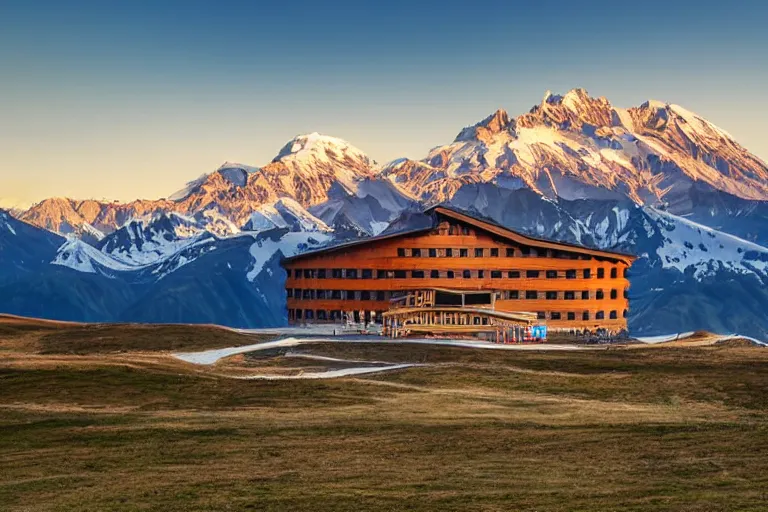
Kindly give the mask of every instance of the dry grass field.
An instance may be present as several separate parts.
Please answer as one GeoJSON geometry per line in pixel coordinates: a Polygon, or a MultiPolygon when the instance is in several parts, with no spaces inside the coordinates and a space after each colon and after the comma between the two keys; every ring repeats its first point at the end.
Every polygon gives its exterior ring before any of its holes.
{"type": "Polygon", "coordinates": [[[768,510],[768,350],[733,343],[727,346],[608,348],[562,352],[485,350],[417,345],[328,343],[297,347],[293,352],[354,360],[420,363],[425,366],[372,375],[325,380],[240,380],[218,375],[224,368],[311,367],[322,364],[286,357],[287,348],[237,356],[207,369],[174,359],[170,353],[254,343],[267,338],[212,327],[61,324],[0,317],[0,510],[49,510],[114,511],[265,510],[350,511],[371,510],[694,510],[768,510]]]}

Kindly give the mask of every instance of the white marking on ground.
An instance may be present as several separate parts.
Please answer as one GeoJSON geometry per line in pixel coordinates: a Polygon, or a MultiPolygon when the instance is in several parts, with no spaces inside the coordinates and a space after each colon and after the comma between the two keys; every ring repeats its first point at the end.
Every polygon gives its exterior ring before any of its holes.
{"type": "Polygon", "coordinates": [[[374,367],[358,367],[327,371],[325,372],[310,372],[293,375],[274,375],[260,374],[244,376],[231,376],[234,378],[244,380],[288,380],[311,379],[324,379],[375,373],[426,365],[414,364],[398,364],[393,365],[374,367]]]}

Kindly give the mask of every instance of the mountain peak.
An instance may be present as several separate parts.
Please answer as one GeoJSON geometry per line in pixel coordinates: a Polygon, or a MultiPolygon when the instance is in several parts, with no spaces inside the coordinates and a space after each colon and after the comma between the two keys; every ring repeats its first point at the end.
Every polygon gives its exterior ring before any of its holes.
{"type": "Polygon", "coordinates": [[[483,141],[490,139],[494,135],[509,130],[514,129],[513,123],[510,119],[508,114],[505,110],[500,108],[495,111],[495,112],[479,122],[471,126],[465,128],[459,133],[455,139],[456,142],[461,141],[473,140],[475,139],[483,141]]]}
{"type": "Polygon", "coordinates": [[[315,158],[326,159],[340,158],[344,155],[366,161],[371,161],[363,152],[345,140],[338,138],[321,134],[317,132],[298,135],[292,139],[280,150],[278,154],[273,160],[273,162],[283,161],[287,159],[303,160],[315,158]]]}

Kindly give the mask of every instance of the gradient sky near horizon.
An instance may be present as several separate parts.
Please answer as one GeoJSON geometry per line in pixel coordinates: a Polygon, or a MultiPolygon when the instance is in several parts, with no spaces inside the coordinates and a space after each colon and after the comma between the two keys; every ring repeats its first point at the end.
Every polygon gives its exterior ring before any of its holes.
{"type": "Polygon", "coordinates": [[[399,157],[422,158],[431,147],[450,142],[459,130],[501,107],[516,116],[539,102],[547,89],[559,93],[582,86],[595,96],[606,96],[617,106],[630,107],[651,98],[683,105],[730,132],[742,145],[768,161],[768,30],[768,4],[738,0],[708,5],[673,0],[611,3],[583,1],[514,2],[510,1],[420,3],[396,0],[368,6],[366,2],[317,2],[145,1],[0,1],[0,206],[22,205],[51,196],[123,200],[164,197],[227,160],[260,166],[270,161],[293,135],[315,131],[344,138],[381,163],[399,157]]]}

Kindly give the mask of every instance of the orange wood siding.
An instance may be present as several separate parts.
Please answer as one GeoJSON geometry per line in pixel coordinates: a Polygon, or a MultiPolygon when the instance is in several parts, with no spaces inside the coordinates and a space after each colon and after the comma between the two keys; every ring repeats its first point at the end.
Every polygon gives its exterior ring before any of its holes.
{"type": "MultiPolygon", "coordinates": [[[[433,288],[447,288],[459,290],[486,290],[500,292],[502,297],[496,301],[496,310],[545,312],[547,324],[554,328],[604,328],[615,330],[626,328],[625,312],[628,308],[628,300],[623,296],[630,285],[623,272],[630,266],[625,255],[610,258],[583,253],[577,248],[550,243],[545,247],[547,257],[536,256],[536,246],[512,243],[495,234],[456,223],[442,222],[432,231],[373,241],[338,250],[318,253],[284,262],[288,275],[286,289],[314,290],[371,291],[374,300],[378,291],[389,292],[433,288]],[[333,278],[333,269],[356,269],[358,278],[333,278]],[[405,277],[377,278],[377,271],[405,271],[405,277]],[[327,278],[303,277],[304,269],[312,270],[325,269],[327,278]],[[578,259],[552,257],[552,251],[575,255],[578,259]],[[505,291],[518,291],[520,299],[506,299],[505,291]],[[525,291],[537,291],[537,299],[525,299],[525,291]],[[557,291],[557,299],[545,299],[545,293],[557,291]],[[528,270],[540,272],[539,277],[525,277],[528,270]],[[551,312],[561,313],[562,320],[551,320],[551,312]],[[411,276],[411,271],[424,271],[424,278],[411,276]],[[557,278],[546,278],[546,271],[557,271],[557,278]],[[574,292],[574,300],[563,298],[566,291],[574,292]],[[363,270],[371,270],[371,278],[362,279],[363,270]],[[520,271],[520,277],[507,277],[510,271],[520,271]],[[461,277],[464,270],[470,270],[472,278],[461,277]],[[575,271],[575,278],[566,278],[566,271],[575,271]],[[444,256],[447,248],[453,249],[453,257],[444,256]],[[421,256],[411,256],[413,248],[421,251],[421,256]],[[430,257],[428,249],[435,249],[438,257],[430,257]],[[429,277],[432,270],[439,272],[440,278],[429,277]],[[604,320],[595,319],[599,311],[604,312],[604,320]],[[477,258],[474,251],[483,248],[483,255],[477,258]],[[501,271],[501,277],[492,277],[491,271],[501,271]],[[581,299],[583,290],[589,292],[589,299],[581,299]],[[446,277],[446,271],[454,271],[455,278],[446,277]],[[598,289],[603,291],[603,299],[596,299],[598,289]],[[507,249],[514,250],[514,256],[507,258],[507,249]],[[575,320],[567,320],[568,312],[574,313],[575,320]],[[466,249],[467,257],[460,257],[460,249],[466,249]],[[590,278],[584,278],[584,269],[590,270],[590,278]],[[617,319],[609,318],[611,311],[616,311],[617,319]],[[589,313],[589,320],[582,320],[584,311],[589,313]],[[523,249],[530,250],[531,256],[523,256],[523,249]],[[498,250],[498,256],[491,256],[491,249],[498,250]],[[604,273],[602,279],[597,276],[601,267],[604,273]],[[479,270],[485,272],[482,278],[476,277],[479,270]],[[294,277],[297,269],[301,271],[302,277],[294,277]],[[405,256],[398,256],[398,249],[405,251],[405,256]],[[611,298],[611,290],[615,290],[615,299],[611,298]],[[616,277],[610,277],[614,268],[616,277]]],[[[305,310],[380,311],[389,309],[389,301],[373,300],[303,299],[299,297],[288,297],[288,308],[305,310]]]]}

